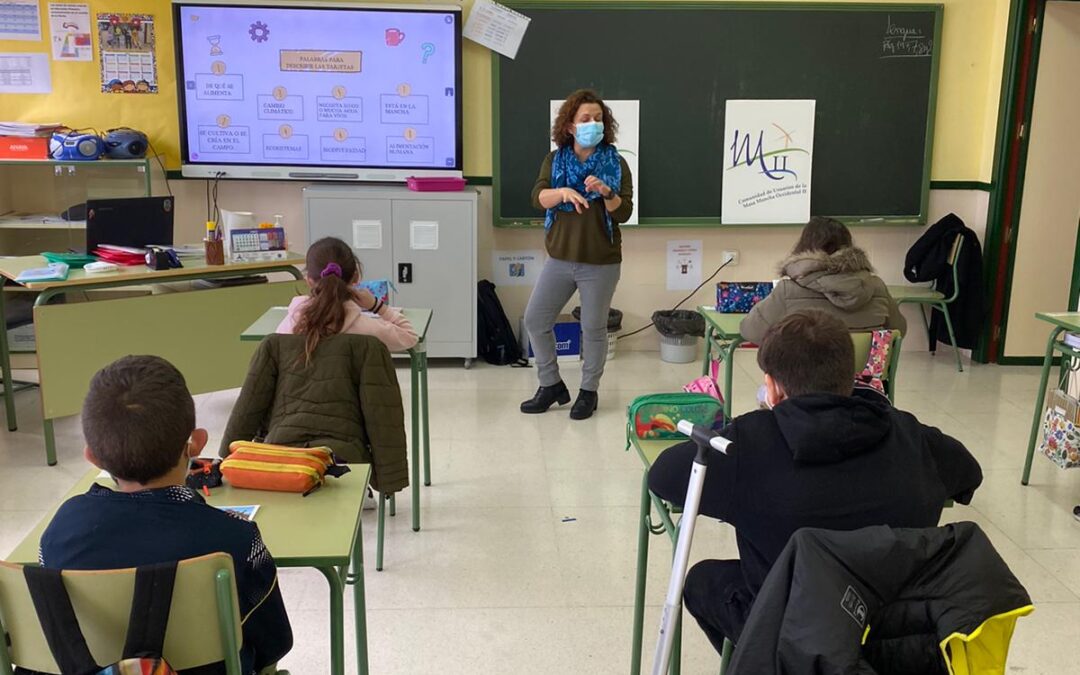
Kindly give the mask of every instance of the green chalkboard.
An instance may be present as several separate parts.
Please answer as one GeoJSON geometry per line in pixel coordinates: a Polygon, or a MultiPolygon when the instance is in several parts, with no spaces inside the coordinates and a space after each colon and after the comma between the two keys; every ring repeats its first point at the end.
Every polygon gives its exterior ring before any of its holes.
{"type": "Polygon", "coordinates": [[[642,225],[719,225],[727,99],[815,99],[816,109],[811,195],[811,212],[853,221],[922,224],[926,218],[942,5],[645,2],[615,5],[518,1],[509,5],[532,19],[516,59],[493,55],[494,171],[495,216],[497,225],[535,224],[542,216],[528,201],[542,159],[549,150],[550,102],[581,86],[595,88],[604,98],[640,100],[639,217],[642,225]]]}

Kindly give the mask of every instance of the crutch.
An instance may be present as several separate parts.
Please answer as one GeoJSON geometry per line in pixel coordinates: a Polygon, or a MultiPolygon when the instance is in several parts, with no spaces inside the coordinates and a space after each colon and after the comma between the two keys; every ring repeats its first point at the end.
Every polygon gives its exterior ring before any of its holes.
{"type": "Polygon", "coordinates": [[[654,656],[652,675],[664,675],[668,669],[676,624],[681,610],[682,595],[696,520],[698,514],[710,448],[726,454],[732,442],[704,426],[697,426],[686,420],[679,420],[677,429],[696,443],[697,451],[693,463],[679,527],[679,532],[666,599],[662,612],[658,643],[654,656]]]}

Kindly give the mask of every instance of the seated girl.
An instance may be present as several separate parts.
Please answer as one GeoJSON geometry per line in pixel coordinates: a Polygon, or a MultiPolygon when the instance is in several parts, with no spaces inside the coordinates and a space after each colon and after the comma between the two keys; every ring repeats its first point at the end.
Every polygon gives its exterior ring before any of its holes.
{"type": "Polygon", "coordinates": [[[383,342],[390,351],[404,351],[416,345],[419,339],[410,323],[401,312],[377,299],[368,290],[355,288],[361,277],[360,265],[348,244],[338,238],[328,237],[319,240],[310,246],[306,258],[306,281],[311,290],[310,295],[295,298],[289,305],[287,316],[276,329],[276,333],[293,333],[306,335],[309,355],[320,338],[340,333],[371,335],[383,342]]]}
{"type": "Polygon", "coordinates": [[[822,310],[842,320],[850,332],[883,329],[906,331],[906,322],[882,280],[875,275],[865,252],[853,246],[851,232],[839,221],[822,217],[813,217],[804,229],[791,254],[781,263],[780,271],[783,278],[766,298],[756,305],[741,322],[740,333],[744,340],[760,344],[769,328],[791,313],[808,309],[822,310]]]}

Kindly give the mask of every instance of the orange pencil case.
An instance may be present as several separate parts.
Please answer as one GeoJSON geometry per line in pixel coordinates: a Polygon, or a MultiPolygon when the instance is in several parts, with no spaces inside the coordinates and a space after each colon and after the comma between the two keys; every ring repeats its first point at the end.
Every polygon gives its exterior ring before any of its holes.
{"type": "Polygon", "coordinates": [[[331,451],[326,447],[306,448],[297,448],[252,442],[238,441],[229,445],[230,455],[220,463],[221,473],[229,484],[238,488],[301,493],[306,495],[321,486],[327,473],[335,464],[331,451]]]}

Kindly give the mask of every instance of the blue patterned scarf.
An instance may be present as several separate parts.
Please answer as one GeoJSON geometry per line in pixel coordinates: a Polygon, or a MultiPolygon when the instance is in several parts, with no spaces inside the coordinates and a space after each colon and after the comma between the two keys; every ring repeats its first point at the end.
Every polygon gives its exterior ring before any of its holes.
{"type": "MultiPolygon", "coordinates": [[[[556,151],[552,161],[550,185],[553,190],[569,186],[590,201],[599,201],[604,213],[609,239],[613,240],[614,225],[610,213],[604,208],[602,195],[596,192],[587,192],[584,186],[585,177],[594,175],[617,193],[621,185],[621,163],[619,154],[614,145],[604,143],[598,146],[583,164],[577,157],[571,144],[556,151]]],[[[570,212],[575,210],[573,203],[562,203],[546,210],[545,231],[549,231],[555,219],[556,211],[570,212]]]]}

